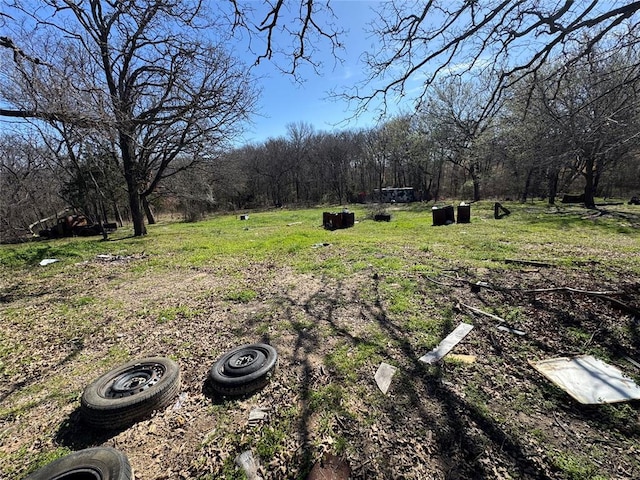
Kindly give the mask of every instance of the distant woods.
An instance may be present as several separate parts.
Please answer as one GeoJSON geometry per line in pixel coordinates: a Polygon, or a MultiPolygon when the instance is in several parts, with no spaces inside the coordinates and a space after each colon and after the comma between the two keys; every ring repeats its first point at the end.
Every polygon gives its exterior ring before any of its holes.
{"type": "MultiPolygon", "coordinates": [[[[586,206],[594,206],[594,197],[637,195],[640,188],[640,77],[634,67],[626,67],[626,57],[633,52],[603,59],[589,58],[567,71],[515,87],[496,114],[489,118],[480,115],[483,98],[482,78],[471,79],[451,78],[437,84],[427,105],[416,114],[396,117],[367,130],[317,131],[307,123],[289,123],[286,136],[236,148],[230,148],[194,162],[188,154],[175,159],[154,192],[146,197],[147,220],[153,222],[153,212],[169,211],[179,213],[185,220],[195,221],[214,211],[326,203],[339,204],[379,200],[375,191],[385,187],[413,186],[420,200],[458,199],[477,200],[493,198],[517,200],[544,199],[553,204],[562,193],[584,194],[586,206]]],[[[86,137],[73,150],[54,148],[40,137],[4,136],[0,158],[0,201],[3,237],[24,234],[27,225],[69,207],[108,220],[130,219],[125,184],[113,146],[86,137]]]]}
{"type": "Polygon", "coordinates": [[[261,47],[255,51],[256,62],[275,60],[284,74],[298,75],[301,62],[314,67],[314,51],[327,47],[338,58],[343,46],[329,6],[308,9],[306,1],[297,2],[300,13],[284,31],[277,26],[287,20],[283,0],[267,4],[267,10],[254,9],[255,2],[228,1],[226,16],[209,11],[198,1],[81,2],[45,0],[36,12],[13,1],[1,16],[0,58],[4,70],[0,82],[0,116],[15,124],[0,137],[0,241],[19,239],[39,228],[38,220],[50,221],[72,209],[97,221],[132,221],[135,235],[144,235],[158,212],[177,212],[190,222],[216,211],[325,203],[342,204],[378,200],[376,192],[385,187],[413,187],[421,200],[542,199],[554,204],[562,193],[580,194],[587,208],[595,208],[595,197],[629,196],[640,194],[640,58],[635,17],[640,1],[599,11],[595,2],[554,2],[548,11],[527,0],[501,3],[492,10],[478,2],[427,2],[421,12],[406,12],[421,5],[387,1],[381,9],[379,19],[369,26],[385,47],[364,57],[369,82],[341,95],[363,112],[380,99],[383,105],[412,96],[410,113],[389,117],[382,112],[379,124],[363,130],[317,131],[305,123],[291,123],[285,136],[246,146],[236,142],[254,111],[260,94],[250,66],[242,64],[226,51],[238,32],[246,32],[261,47]],[[324,26],[315,21],[322,10],[329,20],[324,26]],[[442,26],[426,23],[432,18],[443,18],[442,26]]]}

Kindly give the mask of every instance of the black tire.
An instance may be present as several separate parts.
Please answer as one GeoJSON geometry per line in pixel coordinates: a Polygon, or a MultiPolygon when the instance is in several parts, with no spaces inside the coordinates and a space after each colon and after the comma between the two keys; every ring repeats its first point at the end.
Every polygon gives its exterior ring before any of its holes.
{"type": "Polygon", "coordinates": [[[81,398],[81,413],[84,419],[89,425],[103,429],[117,429],[131,424],[167,406],[179,392],[180,386],[180,374],[178,364],[170,359],[162,357],[150,357],[132,361],[106,373],[86,387],[81,398]]]}
{"type": "Polygon", "coordinates": [[[210,387],[217,393],[225,395],[244,395],[255,391],[266,386],[276,365],[278,356],[276,351],[272,346],[265,344],[252,344],[239,347],[228,352],[218,359],[211,368],[209,374],[210,387]]]}
{"type": "Polygon", "coordinates": [[[48,464],[27,476],[24,480],[133,480],[133,476],[130,464],[126,456],[121,452],[115,449],[106,447],[97,447],[79,451],[58,459],[48,464]]]}

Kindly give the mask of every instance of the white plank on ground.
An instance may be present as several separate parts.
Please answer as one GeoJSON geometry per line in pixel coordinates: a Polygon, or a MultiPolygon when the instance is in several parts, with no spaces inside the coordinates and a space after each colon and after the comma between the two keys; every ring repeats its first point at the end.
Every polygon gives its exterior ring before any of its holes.
{"type": "Polygon", "coordinates": [[[440,343],[436,348],[419,358],[419,360],[427,364],[433,364],[441,359],[473,329],[473,325],[465,323],[461,323],[444,339],[440,343]]]}

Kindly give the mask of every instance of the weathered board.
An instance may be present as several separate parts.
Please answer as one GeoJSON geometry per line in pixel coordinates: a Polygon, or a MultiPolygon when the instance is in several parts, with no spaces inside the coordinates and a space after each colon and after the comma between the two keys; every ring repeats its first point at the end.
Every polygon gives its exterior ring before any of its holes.
{"type": "Polygon", "coordinates": [[[419,358],[420,361],[428,364],[432,364],[440,360],[473,329],[473,325],[462,323],[440,342],[440,343],[436,348],[419,358]]]}

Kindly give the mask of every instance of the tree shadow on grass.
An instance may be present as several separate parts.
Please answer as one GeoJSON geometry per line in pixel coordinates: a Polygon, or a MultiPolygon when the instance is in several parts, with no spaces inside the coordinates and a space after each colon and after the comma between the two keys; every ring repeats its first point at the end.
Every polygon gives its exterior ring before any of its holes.
{"type": "MultiPolygon", "coordinates": [[[[431,461],[449,478],[495,478],[495,471],[480,459],[487,450],[499,454],[511,466],[530,478],[549,478],[544,468],[528,457],[524,445],[478,405],[466,399],[452,389],[442,384],[439,377],[417,359],[422,355],[415,351],[407,331],[387,317],[381,296],[378,279],[374,277],[374,299],[370,302],[359,301],[360,311],[367,324],[374,323],[385,333],[393,347],[388,350],[380,350],[380,345],[363,335],[354,333],[338,321],[338,309],[355,301],[346,293],[342,282],[333,282],[332,288],[326,285],[300,305],[290,298],[281,298],[286,310],[302,306],[306,315],[312,319],[315,328],[297,328],[293,361],[301,366],[302,377],[299,386],[302,408],[299,418],[298,433],[302,439],[299,474],[309,472],[313,458],[319,454],[311,443],[313,410],[309,401],[317,386],[310,358],[311,353],[326,352],[327,346],[318,329],[323,326],[330,326],[331,337],[336,337],[353,347],[364,346],[378,352],[376,356],[389,356],[402,366],[402,384],[396,385],[395,402],[387,397],[375,398],[370,406],[380,413],[378,428],[389,428],[393,425],[403,428],[398,444],[389,446],[372,444],[367,432],[371,429],[366,418],[344,417],[338,410],[334,412],[334,434],[348,439],[361,464],[352,466],[355,478],[373,478],[382,474],[386,479],[398,474],[398,465],[394,465],[394,455],[412,456],[403,434],[410,434],[409,443],[426,441],[422,437],[423,431],[412,431],[411,419],[420,418],[421,428],[426,425],[432,435],[438,454],[429,456],[431,461]],[[383,454],[393,447],[397,451],[391,456],[383,454]],[[369,459],[365,460],[365,451],[369,452],[369,459]]],[[[340,377],[340,373],[333,371],[330,383],[344,389],[351,389],[351,381],[340,377]]]]}
{"type": "MultiPolygon", "coordinates": [[[[388,314],[379,276],[374,275],[370,284],[365,281],[366,295],[337,280],[324,279],[320,288],[302,300],[286,295],[271,298],[272,308],[287,319],[286,335],[292,334],[290,363],[297,377],[291,382],[298,397],[295,430],[299,447],[287,465],[298,478],[304,478],[325,448],[332,448],[339,454],[343,451],[334,442],[332,447],[318,442],[318,419],[321,414],[329,419],[331,431],[322,434],[348,439],[347,454],[352,461],[353,478],[397,478],[399,469],[408,467],[397,459],[412,456],[416,462],[427,462],[447,479],[461,478],[496,479],[496,465],[525,479],[552,478],[554,468],[545,456],[531,449],[531,438],[512,425],[505,425],[484,395],[490,395],[493,383],[475,385],[473,377],[454,386],[443,380],[445,366],[427,367],[418,360],[423,353],[401,319],[388,314]],[[353,367],[356,380],[347,377],[328,362],[336,344],[348,346],[345,356],[360,349],[374,352],[375,359],[353,367]],[[378,358],[399,365],[398,377],[389,397],[383,396],[373,388],[373,375],[366,372],[378,358]],[[375,397],[361,399],[366,413],[340,403],[317,405],[317,396],[331,385],[348,400],[349,396],[375,391],[375,397]],[[370,435],[374,426],[378,431],[399,429],[401,438],[380,441],[370,435]],[[411,445],[432,444],[429,455],[417,454],[411,445]],[[384,335],[386,348],[372,333],[371,327],[377,327],[384,335]],[[318,359],[328,365],[328,371],[319,375],[318,359]],[[465,395],[465,388],[478,389],[480,396],[465,395]]],[[[512,350],[521,340],[506,336],[501,339],[503,351],[495,351],[497,363],[488,370],[478,370],[480,375],[489,375],[494,371],[498,376],[524,378],[533,390],[559,408],[565,418],[606,427],[620,425],[620,413],[614,410],[608,413],[597,408],[590,411],[572,406],[561,391],[548,395],[548,384],[531,373],[522,357],[514,357],[512,350]]],[[[532,335],[526,338],[528,348],[543,354],[554,354],[554,346],[532,335]]],[[[494,326],[490,321],[477,318],[474,336],[488,343],[494,326]]],[[[549,313],[564,320],[561,325],[574,325],[575,319],[566,316],[566,309],[576,307],[569,303],[549,313]]],[[[445,319],[438,326],[437,336],[443,337],[456,326],[451,319],[445,319]]],[[[264,343],[283,341],[264,331],[260,334],[264,343]]],[[[456,302],[443,290],[440,301],[448,305],[456,302]]],[[[612,335],[606,343],[615,348],[612,335]]],[[[636,432],[632,429],[627,434],[635,437],[636,432]]],[[[510,409],[511,404],[507,397],[505,405],[510,409]]],[[[275,429],[280,419],[273,419],[275,429]]]]}
{"type": "MultiPolygon", "coordinates": [[[[459,456],[460,465],[456,468],[457,472],[450,472],[453,478],[461,474],[466,478],[495,478],[495,472],[485,464],[479,461],[487,447],[479,440],[482,436],[492,444],[495,452],[506,454],[521,473],[535,472],[535,478],[549,478],[544,470],[528,457],[523,444],[506,430],[493,418],[475,402],[471,402],[440,381],[438,367],[435,376],[418,360],[423,352],[416,352],[405,332],[388,317],[383,306],[378,280],[376,279],[375,289],[376,296],[372,315],[380,327],[399,345],[404,357],[412,368],[408,373],[413,381],[404,384],[412,401],[412,405],[423,418],[431,418],[435,424],[444,424],[435,436],[435,440],[443,454],[448,451],[450,455],[449,460],[459,456]],[[444,419],[436,417],[425,409],[426,399],[437,402],[445,416],[444,419]],[[475,435],[470,433],[478,427],[483,435],[475,435]]],[[[442,460],[442,470],[451,469],[450,462],[442,460]]]]}
{"type": "Polygon", "coordinates": [[[136,237],[136,236],[132,234],[123,237],[113,238],[104,239],[100,239],[99,242],[104,243],[118,242],[119,241],[128,240],[136,238],[142,238],[140,237],[136,237]]]}

